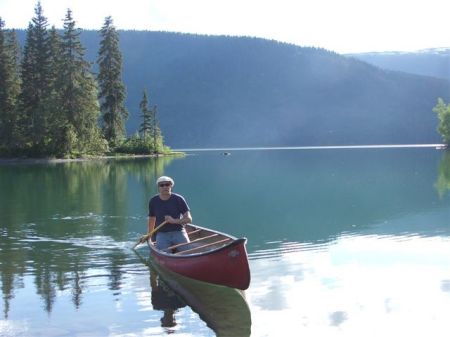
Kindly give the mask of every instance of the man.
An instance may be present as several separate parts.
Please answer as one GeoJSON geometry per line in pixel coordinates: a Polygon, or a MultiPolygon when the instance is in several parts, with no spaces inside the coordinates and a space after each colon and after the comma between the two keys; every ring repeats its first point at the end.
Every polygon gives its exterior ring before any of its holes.
{"type": "MultiPolygon", "coordinates": [[[[156,183],[158,187],[158,194],[152,197],[149,202],[148,233],[165,221],[167,222],[156,232],[156,249],[163,250],[177,244],[190,242],[184,225],[192,222],[192,219],[189,207],[183,196],[171,192],[174,185],[174,180],[167,176],[162,176],[157,179],[156,183]]],[[[180,247],[179,250],[186,249],[188,245],[180,247]]]]}

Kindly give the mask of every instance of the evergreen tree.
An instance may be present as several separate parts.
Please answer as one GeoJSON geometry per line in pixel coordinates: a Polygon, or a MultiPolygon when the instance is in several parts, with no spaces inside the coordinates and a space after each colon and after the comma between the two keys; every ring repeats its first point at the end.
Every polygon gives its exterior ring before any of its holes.
{"type": "Polygon", "coordinates": [[[450,104],[448,105],[445,104],[442,98],[439,98],[438,101],[437,105],[433,108],[433,110],[438,116],[439,124],[437,129],[438,131],[441,135],[443,140],[446,144],[450,145],[450,104]]]}
{"type": "Polygon", "coordinates": [[[139,133],[144,141],[148,139],[153,133],[152,134],[153,124],[153,111],[148,109],[148,99],[147,92],[148,91],[144,90],[143,95],[143,97],[140,103],[140,108],[141,112],[142,122],[139,129],[139,133]]]}
{"type": "Polygon", "coordinates": [[[11,63],[11,81],[10,90],[11,96],[14,100],[14,104],[13,115],[11,116],[10,125],[8,126],[11,137],[9,145],[12,151],[20,150],[21,138],[19,127],[19,121],[20,119],[18,105],[20,92],[21,92],[20,64],[21,50],[17,38],[16,33],[13,29],[12,31],[8,32],[7,35],[6,48],[10,51],[11,63]]]}
{"type": "Polygon", "coordinates": [[[20,83],[18,66],[19,60],[19,54],[20,50],[17,41],[16,36],[14,32],[4,30],[4,23],[0,17],[0,152],[5,152],[18,148],[18,131],[17,124],[18,120],[17,113],[17,101],[20,90],[20,83]]]}
{"type": "Polygon", "coordinates": [[[62,38],[61,63],[57,85],[59,89],[59,98],[61,111],[67,119],[67,123],[64,130],[64,142],[63,140],[64,153],[76,154],[95,153],[104,152],[106,148],[97,125],[98,119],[100,112],[97,99],[97,88],[95,80],[90,70],[90,64],[84,60],[84,49],[79,39],[80,30],[75,28],[75,22],[72,17],[72,13],[69,8],[64,21],[64,33],[62,38]]]}
{"type": "Polygon", "coordinates": [[[144,90],[142,99],[140,103],[142,122],[140,126],[139,131],[140,136],[144,143],[148,144],[153,150],[153,152],[157,152],[163,149],[163,141],[161,132],[158,121],[156,116],[157,110],[156,104],[153,109],[149,109],[148,105],[149,105],[147,92],[148,91],[144,90]]]}
{"type": "Polygon", "coordinates": [[[97,79],[99,84],[99,96],[102,119],[102,125],[103,133],[106,139],[111,145],[115,146],[124,138],[125,132],[125,126],[124,122],[129,116],[124,104],[125,96],[125,87],[122,81],[122,56],[119,47],[119,36],[113,24],[113,19],[109,16],[105,20],[104,24],[100,31],[101,39],[97,62],[99,66],[99,71],[97,79]]]}
{"type": "Polygon", "coordinates": [[[28,27],[21,70],[22,88],[20,96],[21,106],[21,110],[23,114],[22,123],[22,130],[24,138],[26,142],[25,147],[29,147],[32,154],[36,154],[40,155],[45,154],[46,149],[48,126],[48,121],[51,117],[48,112],[45,104],[52,80],[51,75],[51,64],[48,32],[47,28],[48,24],[43,12],[40,1],[35,8],[35,15],[28,27]]]}
{"type": "Polygon", "coordinates": [[[51,62],[51,76],[53,80],[49,86],[47,95],[46,106],[49,112],[49,115],[53,117],[48,122],[48,135],[49,141],[47,147],[49,153],[59,157],[65,155],[65,132],[68,122],[67,117],[60,105],[61,90],[60,92],[58,77],[62,69],[62,39],[53,25],[49,33],[50,60],[51,62]]]}
{"type": "Polygon", "coordinates": [[[152,121],[153,123],[151,131],[152,133],[153,143],[154,153],[159,152],[163,150],[163,139],[159,124],[157,117],[157,107],[155,104],[152,111],[152,121]]]}

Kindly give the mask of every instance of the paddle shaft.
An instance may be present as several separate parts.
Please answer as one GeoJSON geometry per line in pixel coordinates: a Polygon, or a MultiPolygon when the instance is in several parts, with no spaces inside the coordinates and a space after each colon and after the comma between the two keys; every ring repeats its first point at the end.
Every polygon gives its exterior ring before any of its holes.
{"type": "Polygon", "coordinates": [[[153,229],[152,231],[145,235],[141,237],[137,243],[133,246],[133,249],[143,242],[148,240],[152,235],[162,227],[168,223],[168,221],[163,221],[160,225],[153,229]]]}

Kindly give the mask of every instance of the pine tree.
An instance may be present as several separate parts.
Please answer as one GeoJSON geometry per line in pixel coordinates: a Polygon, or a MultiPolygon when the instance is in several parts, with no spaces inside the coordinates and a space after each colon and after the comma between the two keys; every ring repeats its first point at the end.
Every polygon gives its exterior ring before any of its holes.
{"type": "Polygon", "coordinates": [[[0,152],[7,153],[17,149],[19,140],[18,135],[17,101],[20,90],[20,82],[18,66],[19,62],[19,54],[20,50],[16,38],[15,32],[4,30],[4,23],[0,17],[0,152]]]}
{"type": "Polygon", "coordinates": [[[163,149],[163,140],[162,135],[156,115],[157,111],[157,106],[154,104],[153,109],[149,109],[148,105],[149,105],[147,92],[148,91],[144,90],[142,99],[140,103],[142,122],[139,129],[139,133],[142,140],[145,144],[149,144],[148,146],[153,149],[155,153],[163,149]]]}
{"type": "Polygon", "coordinates": [[[68,122],[67,117],[60,105],[60,100],[61,92],[57,81],[59,74],[62,70],[62,59],[61,55],[62,51],[62,40],[54,26],[53,26],[49,32],[49,40],[52,82],[48,89],[49,91],[47,95],[46,106],[51,117],[48,122],[48,137],[49,141],[47,147],[49,153],[59,157],[65,155],[65,132],[68,122]]]}
{"type": "Polygon", "coordinates": [[[46,142],[46,138],[48,127],[47,123],[50,117],[45,105],[46,98],[45,96],[48,92],[48,88],[51,83],[51,66],[49,45],[48,26],[47,19],[44,15],[40,2],[38,2],[35,8],[35,16],[28,26],[21,70],[22,85],[22,89],[20,97],[21,103],[21,109],[24,116],[22,120],[22,129],[26,142],[25,146],[30,148],[32,154],[41,155],[45,153],[46,142]]]}
{"type": "Polygon", "coordinates": [[[141,137],[144,141],[151,137],[152,133],[153,123],[153,111],[148,109],[148,99],[147,92],[148,91],[144,90],[142,99],[140,103],[140,108],[141,112],[142,122],[139,129],[139,133],[141,137]]]}
{"type": "Polygon", "coordinates": [[[102,124],[103,134],[110,145],[118,145],[125,135],[125,121],[128,117],[128,113],[125,107],[124,102],[126,96],[125,91],[125,87],[122,81],[122,57],[119,46],[119,36],[113,24],[111,16],[105,18],[105,22],[100,31],[101,39],[97,62],[99,66],[99,71],[97,79],[99,84],[99,93],[98,97],[101,105],[102,124]]]}
{"type": "Polygon", "coordinates": [[[81,154],[102,152],[106,150],[105,144],[102,139],[97,123],[100,112],[97,99],[97,88],[95,80],[90,70],[90,64],[84,60],[84,48],[81,43],[79,38],[80,30],[75,28],[75,22],[72,17],[72,13],[69,8],[64,21],[64,33],[62,38],[61,61],[58,82],[60,106],[62,112],[67,119],[64,132],[64,153],[69,154],[81,154]]]}
{"type": "Polygon", "coordinates": [[[155,104],[152,110],[152,129],[151,129],[153,141],[153,148],[155,153],[163,150],[163,138],[162,133],[160,129],[159,124],[157,117],[157,107],[155,104]]]}

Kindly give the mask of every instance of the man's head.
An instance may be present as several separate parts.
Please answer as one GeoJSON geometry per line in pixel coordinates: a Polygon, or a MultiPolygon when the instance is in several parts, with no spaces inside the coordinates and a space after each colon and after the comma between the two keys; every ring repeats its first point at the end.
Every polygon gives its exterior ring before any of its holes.
{"type": "Polygon", "coordinates": [[[156,182],[157,186],[161,188],[162,187],[173,187],[174,185],[174,180],[170,177],[166,176],[162,176],[158,178],[156,182]]]}

